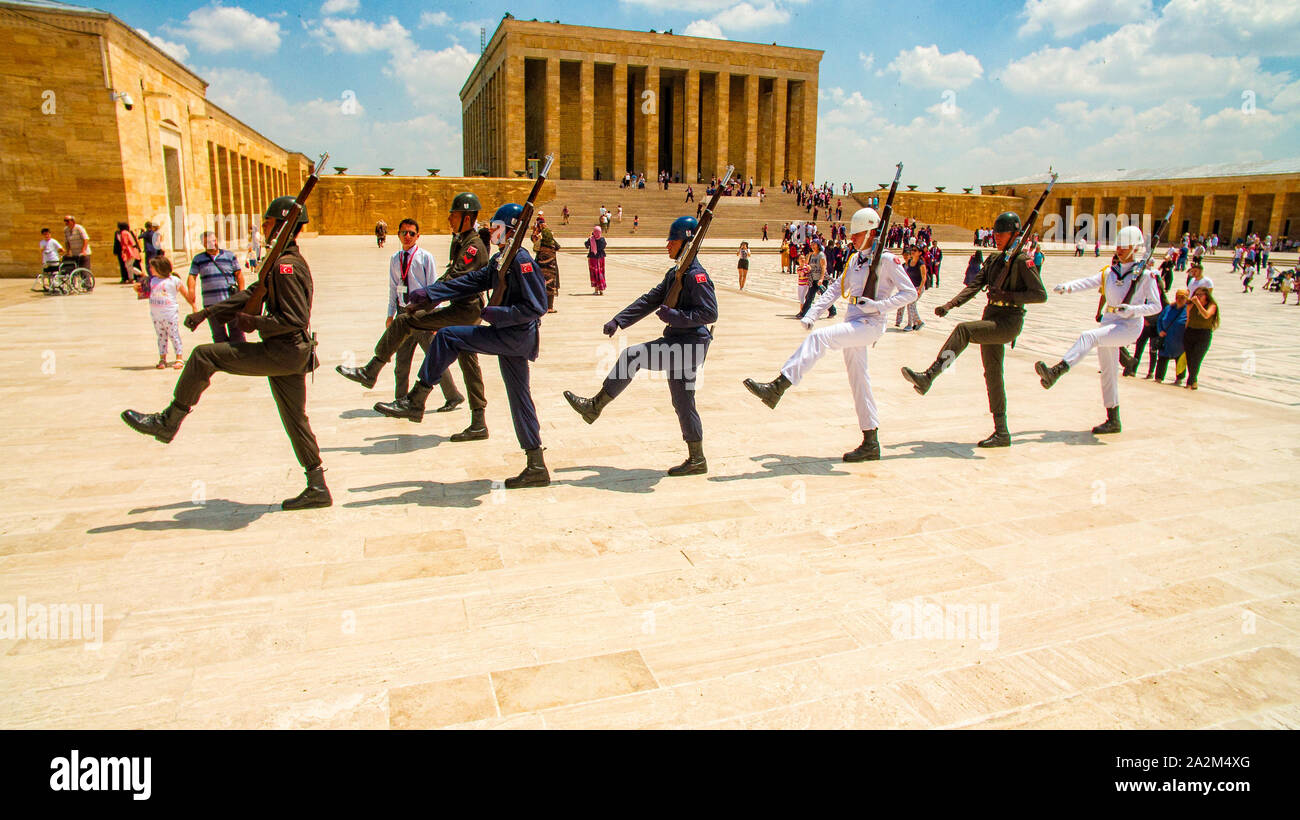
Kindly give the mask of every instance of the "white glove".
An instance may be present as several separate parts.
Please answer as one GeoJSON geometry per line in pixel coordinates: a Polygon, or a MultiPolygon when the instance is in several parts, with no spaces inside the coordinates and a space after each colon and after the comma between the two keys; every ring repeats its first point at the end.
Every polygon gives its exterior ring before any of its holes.
{"type": "Polygon", "coordinates": [[[1121,305],[1115,313],[1122,319],[1126,319],[1131,318],[1135,315],[1132,309],[1129,305],[1121,305]]]}
{"type": "Polygon", "coordinates": [[[816,320],[808,316],[803,316],[800,321],[805,330],[811,330],[815,325],[816,320]]]}
{"type": "Polygon", "coordinates": [[[1058,284],[1053,287],[1053,292],[1059,294],[1066,294],[1066,289],[1064,284],[1058,284]]]}

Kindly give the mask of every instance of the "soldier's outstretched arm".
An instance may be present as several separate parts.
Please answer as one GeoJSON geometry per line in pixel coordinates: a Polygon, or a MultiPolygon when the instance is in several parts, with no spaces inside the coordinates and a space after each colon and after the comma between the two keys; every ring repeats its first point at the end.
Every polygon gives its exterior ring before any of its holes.
{"type": "Polygon", "coordinates": [[[491,288],[495,266],[490,265],[446,281],[438,281],[421,290],[413,291],[408,297],[409,302],[428,302],[434,304],[469,297],[491,288]]]}
{"type": "Polygon", "coordinates": [[[542,317],[548,312],[545,282],[536,263],[527,252],[521,249],[515,260],[509,275],[520,285],[522,298],[513,305],[490,306],[483,309],[482,318],[496,327],[505,327],[526,324],[542,317]]]}
{"type": "Polygon", "coordinates": [[[666,278],[645,294],[640,297],[615,316],[613,320],[619,328],[626,328],[630,326],[656,310],[663,302],[665,298],[669,277],[666,278]]]}
{"type": "Polygon", "coordinates": [[[981,267],[974,281],[969,285],[965,287],[944,306],[948,310],[961,306],[978,294],[988,283],[988,270],[992,265],[986,264],[981,267]]]}

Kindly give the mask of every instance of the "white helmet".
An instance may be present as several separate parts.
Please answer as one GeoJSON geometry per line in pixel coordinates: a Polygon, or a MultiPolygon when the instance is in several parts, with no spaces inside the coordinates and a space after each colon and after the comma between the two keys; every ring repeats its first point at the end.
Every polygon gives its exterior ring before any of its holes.
{"type": "Polygon", "coordinates": [[[1119,230],[1116,242],[1116,247],[1142,247],[1145,243],[1144,235],[1140,227],[1133,225],[1128,225],[1119,230]]]}
{"type": "Polygon", "coordinates": [[[870,231],[878,227],[880,223],[880,218],[877,212],[873,208],[866,207],[858,210],[852,215],[850,229],[850,235],[870,231]]]}

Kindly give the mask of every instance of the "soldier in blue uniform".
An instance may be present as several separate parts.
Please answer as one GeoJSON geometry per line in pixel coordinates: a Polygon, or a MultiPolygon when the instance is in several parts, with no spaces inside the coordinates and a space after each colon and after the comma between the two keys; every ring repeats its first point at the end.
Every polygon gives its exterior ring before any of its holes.
{"type": "MultiPolygon", "coordinates": [[[[667,307],[664,303],[676,276],[675,267],[670,269],[663,280],[604,325],[603,332],[612,337],[621,328],[626,328],[654,312],[667,326],[661,338],[625,349],[597,394],[589,400],[565,390],[564,397],[588,424],[594,423],[605,407],[625,389],[641,368],[668,372],[670,396],[688,449],[686,461],[666,471],[670,477],[707,473],[707,465],[702,448],[702,424],[695,406],[694,394],[698,367],[703,364],[712,336],[708,325],[716,321],[718,314],[714,283],[696,260],[681,276],[681,288],[676,307],[667,307]]],[[[699,223],[695,217],[681,216],[672,223],[666,246],[668,255],[675,259],[685,244],[695,236],[699,223]]]]}
{"type": "Polygon", "coordinates": [[[460,300],[490,290],[494,291],[480,318],[488,325],[446,327],[436,333],[412,391],[392,403],[376,403],[373,408],[383,415],[419,422],[423,416],[427,395],[462,351],[498,356],[518,441],[526,453],[527,465],[519,475],[504,482],[506,488],[548,486],[551,478],[543,460],[540,427],[530,389],[529,362],[537,359],[539,347],[539,319],[547,313],[546,285],[541,270],[527,250],[520,249],[499,285],[498,271],[504,249],[519,225],[523,207],[510,202],[498,208],[491,221],[491,242],[501,249],[487,266],[410,293],[407,300],[416,303],[428,302],[431,307],[448,300],[460,300]]]}

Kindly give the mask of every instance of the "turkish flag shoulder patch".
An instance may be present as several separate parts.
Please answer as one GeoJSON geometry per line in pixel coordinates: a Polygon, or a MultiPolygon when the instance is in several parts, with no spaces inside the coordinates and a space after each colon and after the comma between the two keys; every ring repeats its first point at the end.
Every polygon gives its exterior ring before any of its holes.
{"type": "Polygon", "coordinates": [[[521,264],[520,269],[522,273],[529,273],[533,272],[533,266],[531,262],[521,264]]]}
{"type": "Polygon", "coordinates": [[[707,282],[707,275],[704,273],[697,273],[695,276],[695,283],[700,284],[707,282]]]}
{"type": "Polygon", "coordinates": [[[466,257],[472,258],[476,256],[477,252],[477,247],[471,246],[466,249],[466,257]]]}
{"type": "Polygon", "coordinates": [[[293,274],[293,269],[291,264],[281,263],[279,266],[279,272],[282,274],[293,274]]]}

